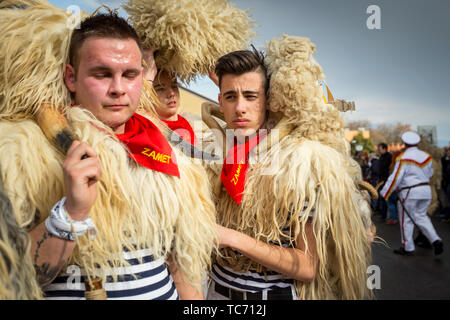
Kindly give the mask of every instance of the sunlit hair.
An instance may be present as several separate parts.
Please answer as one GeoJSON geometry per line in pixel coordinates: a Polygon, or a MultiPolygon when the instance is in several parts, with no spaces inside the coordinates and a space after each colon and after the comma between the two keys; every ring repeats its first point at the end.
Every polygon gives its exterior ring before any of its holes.
{"type": "Polygon", "coordinates": [[[268,92],[269,80],[267,74],[267,69],[265,65],[264,58],[264,54],[253,47],[253,51],[248,50],[244,50],[232,52],[225,55],[219,58],[215,68],[215,72],[218,77],[219,81],[219,89],[221,86],[223,76],[228,74],[237,75],[241,75],[250,72],[258,72],[262,75],[263,79],[263,86],[266,96],[268,92]]]}
{"type": "Polygon", "coordinates": [[[89,38],[96,38],[127,39],[133,39],[142,53],[142,47],[138,35],[131,25],[128,24],[126,20],[112,12],[107,14],[101,13],[88,17],[81,22],[80,27],[75,29],[72,34],[69,51],[69,63],[77,70],[79,63],[79,52],[84,42],[89,38]]]}

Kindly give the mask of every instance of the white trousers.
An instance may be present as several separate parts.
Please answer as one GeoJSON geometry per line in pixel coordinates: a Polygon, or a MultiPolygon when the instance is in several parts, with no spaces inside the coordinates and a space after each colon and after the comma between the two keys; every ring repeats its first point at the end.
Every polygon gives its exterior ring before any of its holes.
{"type": "Polygon", "coordinates": [[[436,232],[428,215],[427,214],[427,210],[431,202],[431,199],[406,199],[404,205],[411,218],[407,214],[399,202],[397,204],[401,235],[401,239],[403,247],[406,251],[414,251],[415,249],[413,236],[414,228],[414,224],[411,217],[415,223],[430,242],[431,243],[440,239],[436,232]]]}

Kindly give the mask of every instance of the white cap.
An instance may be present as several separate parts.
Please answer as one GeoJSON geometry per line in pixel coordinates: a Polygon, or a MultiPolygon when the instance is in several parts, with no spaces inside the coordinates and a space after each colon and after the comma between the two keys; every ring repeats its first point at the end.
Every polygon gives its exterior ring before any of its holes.
{"type": "Polygon", "coordinates": [[[403,133],[402,137],[401,137],[404,143],[410,145],[417,145],[420,141],[420,136],[416,133],[412,131],[408,131],[408,132],[403,133]]]}

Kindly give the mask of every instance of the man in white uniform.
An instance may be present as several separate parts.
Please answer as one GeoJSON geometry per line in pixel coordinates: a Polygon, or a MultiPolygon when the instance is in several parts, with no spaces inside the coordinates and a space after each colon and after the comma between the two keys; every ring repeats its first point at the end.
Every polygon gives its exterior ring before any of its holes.
{"type": "Polygon", "coordinates": [[[433,246],[435,255],[440,255],[443,251],[443,245],[442,241],[436,232],[427,214],[427,210],[432,198],[429,182],[433,174],[432,159],[430,155],[425,152],[418,149],[417,145],[420,141],[420,136],[414,132],[410,131],[402,134],[402,139],[406,147],[406,151],[397,158],[395,167],[382,190],[381,195],[387,200],[393,191],[397,190],[399,197],[398,208],[400,223],[402,243],[402,248],[394,250],[395,254],[412,255],[415,248],[413,238],[414,225],[419,228],[433,246]]]}

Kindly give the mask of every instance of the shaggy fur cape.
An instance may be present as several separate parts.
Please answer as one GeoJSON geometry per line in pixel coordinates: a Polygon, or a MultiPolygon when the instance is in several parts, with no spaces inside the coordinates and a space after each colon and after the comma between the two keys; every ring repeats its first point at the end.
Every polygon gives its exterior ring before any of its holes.
{"type": "MultiPolygon", "coordinates": [[[[193,164],[174,148],[180,171],[180,179],[144,168],[130,159],[124,146],[113,137],[97,129],[109,130],[80,108],[73,107],[67,115],[77,135],[94,148],[98,153],[103,175],[98,184],[99,194],[90,214],[99,231],[97,236],[90,244],[86,236],[79,239],[79,243],[69,263],[74,263],[86,268],[91,275],[96,275],[94,264],[99,264],[102,268],[102,276],[106,282],[106,270],[114,274],[112,268],[127,265],[121,254],[125,248],[132,251],[150,247],[156,257],[164,257],[170,253],[174,254],[177,265],[185,272],[187,277],[192,283],[201,286],[201,272],[208,267],[215,234],[214,206],[210,199],[208,185],[203,168],[193,164]]],[[[11,199],[19,224],[28,230],[33,228],[47,217],[53,205],[64,196],[64,189],[62,169],[63,156],[50,144],[34,121],[27,120],[19,122],[1,122],[0,127],[0,152],[9,156],[1,158],[2,177],[5,182],[5,188],[11,199]],[[34,152],[28,146],[33,146],[34,152]]]]}
{"type": "Polygon", "coordinates": [[[25,230],[18,225],[17,221],[12,208],[11,202],[4,192],[2,183],[0,179],[0,300],[11,299],[17,300],[28,299],[37,299],[41,298],[41,291],[37,283],[34,269],[29,258],[30,252],[30,239],[25,230]]]}
{"type": "Polygon", "coordinates": [[[236,8],[226,0],[179,0],[175,1],[159,0],[129,0],[123,7],[129,14],[132,23],[142,41],[144,48],[154,48],[158,50],[156,63],[159,70],[164,70],[177,75],[178,79],[184,82],[189,82],[199,75],[207,75],[213,69],[218,58],[229,52],[244,49],[255,34],[251,29],[253,24],[246,11],[236,8]]]}
{"type": "MultiPolygon", "coordinates": [[[[71,103],[70,95],[65,86],[63,80],[64,66],[67,60],[71,34],[72,30],[68,28],[68,21],[72,20],[65,10],[51,6],[46,0],[7,0],[0,3],[0,25],[1,31],[0,40],[0,119],[6,119],[11,120],[27,118],[34,116],[38,113],[42,101],[48,102],[51,106],[62,108],[63,113],[71,103]]],[[[86,13],[81,12],[81,18],[85,17],[86,13]]]]}
{"type": "MultiPolygon", "coordinates": [[[[268,144],[266,152],[259,153],[259,160],[249,166],[242,204],[237,205],[222,187],[217,197],[218,223],[244,233],[264,242],[277,243],[287,242],[294,248],[297,236],[302,235],[308,252],[308,245],[304,230],[309,215],[312,214],[312,224],[319,260],[318,273],[311,283],[295,281],[300,299],[361,299],[371,296],[366,284],[367,276],[366,271],[370,264],[371,250],[366,229],[371,226],[370,209],[355,183],[362,178],[357,165],[350,157],[343,133],[343,123],[335,107],[325,104],[318,80],[322,75],[322,70],[312,56],[315,50],[314,45],[306,38],[284,36],[280,39],[272,40],[267,49],[267,61],[270,78],[269,107],[271,120],[281,115],[281,119],[266,139],[271,140],[277,129],[288,133],[279,140],[268,144]],[[286,228],[291,231],[288,236],[281,232],[286,228]]],[[[264,267],[228,249],[220,251],[224,255],[215,257],[218,263],[244,272],[248,270],[267,271],[264,267]]],[[[209,172],[215,182],[220,178],[221,165],[211,165],[209,172]]]]}

